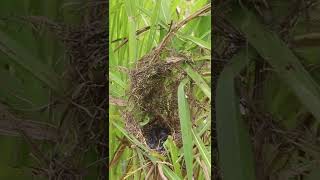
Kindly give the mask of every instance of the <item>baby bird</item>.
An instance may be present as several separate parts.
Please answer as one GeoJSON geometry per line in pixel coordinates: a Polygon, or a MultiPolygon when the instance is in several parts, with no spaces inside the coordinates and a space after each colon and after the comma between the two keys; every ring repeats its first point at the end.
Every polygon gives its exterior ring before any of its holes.
{"type": "Polygon", "coordinates": [[[168,129],[157,126],[155,127],[153,127],[150,131],[148,142],[149,147],[152,149],[160,150],[160,151],[164,150],[163,145],[163,144],[166,140],[168,136],[169,132],[169,130],[168,129]]]}

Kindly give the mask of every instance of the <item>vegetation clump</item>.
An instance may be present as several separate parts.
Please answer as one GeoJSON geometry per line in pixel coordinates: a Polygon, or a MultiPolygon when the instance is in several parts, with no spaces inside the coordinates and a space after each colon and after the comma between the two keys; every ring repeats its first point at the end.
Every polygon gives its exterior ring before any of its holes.
{"type": "Polygon", "coordinates": [[[90,12],[81,21],[78,25],[68,24],[55,22],[45,17],[39,16],[33,16],[23,17],[24,21],[37,27],[44,28],[55,35],[57,39],[61,41],[66,49],[65,56],[67,61],[65,63],[66,67],[62,75],[63,81],[67,82],[65,98],[58,96],[56,102],[52,107],[56,108],[62,104],[66,107],[63,112],[62,117],[57,124],[59,125],[60,139],[54,146],[58,149],[60,145],[66,147],[57,152],[55,156],[48,160],[46,165],[40,169],[35,168],[35,174],[45,177],[54,177],[58,176],[62,179],[77,179],[86,176],[87,172],[83,172],[88,167],[81,158],[93,151],[97,154],[100,160],[99,171],[101,172],[99,178],[106,179],[106,172],[105,168],[106,164],[107,125],[105,119],[107,117],[106,110],[107,99],[106,98],[106,83],[105,85],[107,71],[106,67],[108,62],[106,53],[107,51],[107,40],[106,17],[107,13],[106,4],[97,3],[93,2],[87,5],[86,9],[90,12]],[[63,163],[62,167],[59,163],[63,163]]]}

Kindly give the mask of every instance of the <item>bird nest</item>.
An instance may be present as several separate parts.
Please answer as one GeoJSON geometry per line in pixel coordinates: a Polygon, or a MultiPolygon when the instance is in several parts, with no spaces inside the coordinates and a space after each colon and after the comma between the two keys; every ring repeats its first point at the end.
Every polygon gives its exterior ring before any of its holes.
{"type": "Polygon", "coordinates": [[[126,122],[126,128],[129,133],[133,135],[141,142],[151,149],[159,151],[164,151],[163,143],[170,134],[178,147],[182,145],[181,135],[178,111],[177,91],[179,83],[185,75],[180,68],[182,62],[188,59],[182,55],[178,55],[170,56],[166,58],[157,56],[157,58],[151,59],[152,55],[146,55],[137,63],[135,68],[129,72],[130,79],[129,100],[129,106],[124,114],[124,118],[126,122]],[[140,124],[145,121],[144,125],[140,124]]]}

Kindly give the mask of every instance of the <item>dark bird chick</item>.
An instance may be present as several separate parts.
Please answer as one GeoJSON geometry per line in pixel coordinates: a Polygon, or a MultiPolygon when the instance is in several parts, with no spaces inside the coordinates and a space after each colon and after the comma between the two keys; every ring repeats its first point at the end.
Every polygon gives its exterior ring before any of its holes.
{"type": "Polygon", "coordinates": [[[161,151],[165,149],[163,149],[163,144],[166,140],[168,136],[169,132],[170,131],[166,128],[164,128],[157,126],[155,127],[153,127],[150,131],[149,137],[147,142],[149,147],[152,149],[161,150],[161,151]]]}

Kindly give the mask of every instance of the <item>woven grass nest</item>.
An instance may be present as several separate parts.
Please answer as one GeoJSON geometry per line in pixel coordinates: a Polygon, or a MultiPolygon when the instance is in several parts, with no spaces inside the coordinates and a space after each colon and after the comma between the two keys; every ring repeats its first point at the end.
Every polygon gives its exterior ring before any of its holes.
{"type": "Polygon", "coordinates": [[[177,54],[164,57],[157,56],[155,59],[151,59],[152,55],[148,54],[138,61],[135,68],[131,70],[129,74],[130,78],[129,101],[129,105],[124,114],[125,124],[126,130],[137,138],[141,142],[151,149],[161,152],[164,150],[162,144],[168,135],[171,135],[177,146],[181,147],[182,143],[178,110],[177,92],[179,83],[185,76],[185,74],[181,68],[181,64],[189,59],[181,54],[177,54]],[[161,142],[157,142],[156,146],[153,145],[156,136],[165,135],[161,142]],[[147,124],[141,126],[141,121],[145,120],[149,120],[147,124]]]}

